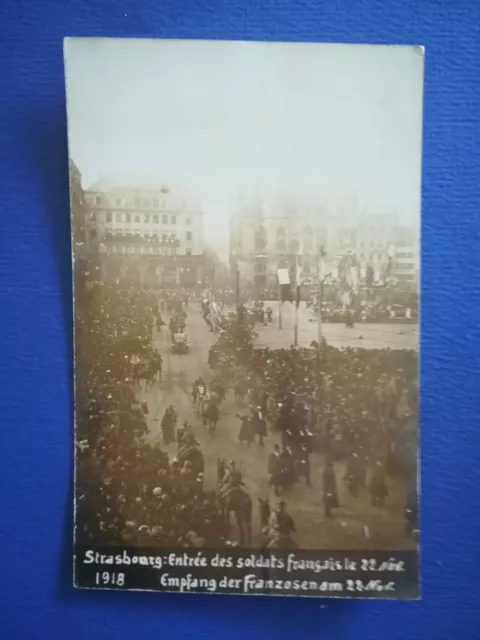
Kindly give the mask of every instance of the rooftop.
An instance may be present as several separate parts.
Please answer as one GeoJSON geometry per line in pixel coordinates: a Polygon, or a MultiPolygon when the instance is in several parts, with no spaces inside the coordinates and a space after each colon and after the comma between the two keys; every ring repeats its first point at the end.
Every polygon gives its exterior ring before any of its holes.
{"type": "Polygon", "coordinates": [[[170,184],[162,180],[157,176],[116,174],[103,177],[85,189],[86,192],[108,194],[136,195],[140,196],[145,195],[153,195],[177,198],[188,201],[190,205],[200,209],[200,203],[198,197],[187,189],[181,188],[176,185],[170,184]]]}

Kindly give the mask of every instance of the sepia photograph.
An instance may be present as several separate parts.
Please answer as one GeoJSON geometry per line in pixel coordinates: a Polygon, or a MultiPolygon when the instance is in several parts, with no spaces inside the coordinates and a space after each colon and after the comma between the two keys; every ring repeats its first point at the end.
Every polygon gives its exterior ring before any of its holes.
{"type": "Polygon", "coordinates": [[[73,262],[75,378],[75,544],[83,549],[255,550],[268,554],[280,550],[330,551],[387,552],[417,551],[419,541],[418,506],[418,394],[422,106],[424,57],[422,47],[210,41],[69,38],[65,42],[65,58],[73,262]]]}

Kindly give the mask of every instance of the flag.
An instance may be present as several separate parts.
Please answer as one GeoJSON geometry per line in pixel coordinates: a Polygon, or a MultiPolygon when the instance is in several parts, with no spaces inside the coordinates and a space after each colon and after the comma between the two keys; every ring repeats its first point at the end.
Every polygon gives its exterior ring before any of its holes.
{"type": "Polygon", "coordinates": [[[288,301],[292,301],[292,297],[291,290],[289,269],[278,269],[277,272],[278,281],[280,289],[280,302],[288,301]]]}
{"type": "Polygon", "coordinates": [[[289,273],[288,269],[278,269],[277,272],[278,281],[280,286],[290,285],[289,277],[289,273]]]}

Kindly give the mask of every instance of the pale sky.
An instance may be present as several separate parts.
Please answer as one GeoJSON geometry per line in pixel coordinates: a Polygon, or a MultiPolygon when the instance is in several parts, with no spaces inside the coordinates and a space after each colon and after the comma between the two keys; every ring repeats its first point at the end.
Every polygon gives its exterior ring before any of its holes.
{"type": "Polygon", "coordinates": [[[116,174],[137,176],[157,174],[159,183],[196,193],[204,208],[206,242],[218,249],[228,250],[228,218],[240,194],[256,190],[268,197],[286,192],[334,209],[347,199],[356,198],[360,209],[373,213],[396,213],[402,223],[419,225],[420,197],[423,55],[420,48],[404,47],[163,40],[69,39],[66,44],[67,95],[70,156],[79,168],[85,189],[101,178],[116,174]]]}

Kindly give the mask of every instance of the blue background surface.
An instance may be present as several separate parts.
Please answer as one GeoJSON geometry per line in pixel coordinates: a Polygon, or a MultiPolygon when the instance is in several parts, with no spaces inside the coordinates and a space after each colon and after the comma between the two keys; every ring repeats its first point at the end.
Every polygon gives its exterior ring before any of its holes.
{"type": "Polygon", "coordinates": [[[223,2],[212,0],[4,0],[0,5],[0,408],[0,636],[6,639],[165,638],[352,638],[427,639],[480,638],[478,606],[480,514],[480,427],[478,423],[480,214],[479,182],[480,80],[480,2],[445,0],[404,1],[368,0],[319,1],[253,0],[223,2]],[[72,422],[71,305],[67,158],[62,39],[66,36],[130,36],[422,44],[426,47],[423,214],[422,473],[423,601],[417,603],[315,600],[75,591],[71,586],[71,480],[72,422]]]}

